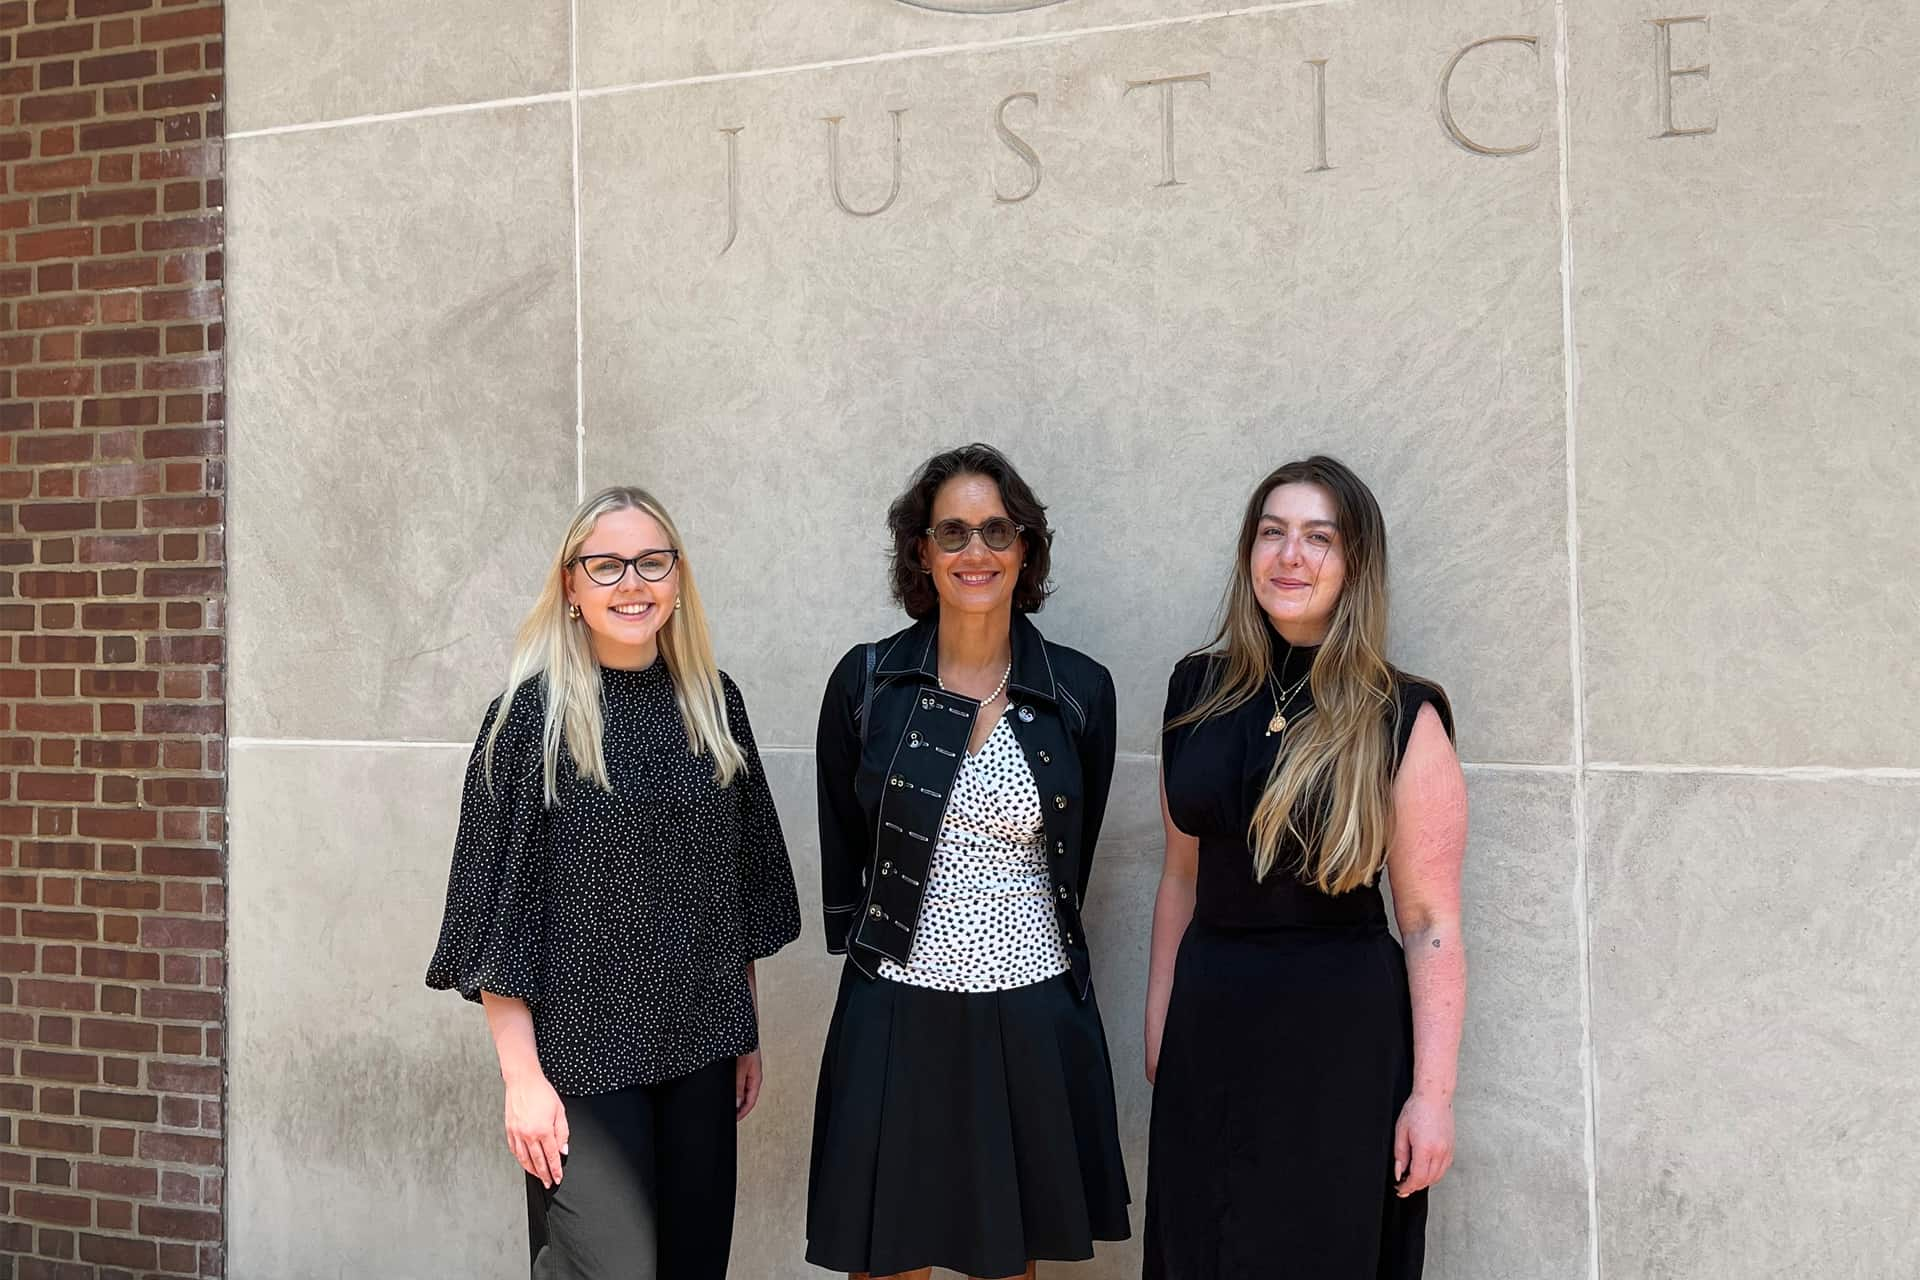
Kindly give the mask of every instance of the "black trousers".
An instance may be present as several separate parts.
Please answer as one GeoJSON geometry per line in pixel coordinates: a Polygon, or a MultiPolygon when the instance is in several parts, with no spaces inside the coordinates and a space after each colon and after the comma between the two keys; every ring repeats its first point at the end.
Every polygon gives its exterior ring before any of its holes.
{"type": "Polygon", "coordinates": [[[683,1078],[601,1094],[562,1097],[571,1134],[561,1182],[550,1190],[531,1176],[526,1177],[532,1280],[725,1280],[731,1247],[736,1187],[735,1060],[727,1056],[683,1078]]]}

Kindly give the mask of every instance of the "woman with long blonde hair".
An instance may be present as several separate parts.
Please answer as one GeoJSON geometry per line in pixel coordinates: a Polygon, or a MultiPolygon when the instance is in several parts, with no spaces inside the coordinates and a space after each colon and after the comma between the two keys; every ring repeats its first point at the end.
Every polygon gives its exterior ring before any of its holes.
{"type": "Polygon", "coordinates": [[[615,1275],[724,1280],[731,1241],[736,1172],[735,1124],[753,1109],[762,1083],[753,964],[798,936],[797,900],[787,850],[738,687],[717,667],[691,564],[672,518],[644,490],[614,486],[591,497],[574,513],[533,607],[520,627],[505,689],[488,709],[467,769],[442,928],[426,983],[483,1003],[504,1079],[506,1142],[526,1174],[532,1275],[538,1280],[594,1280],[615,1275]]]}
{"type": "Polygon", "coordinates": [[[1246,508],[1220,629],[1212,644],[1180,661],[1170,680],[1161,751],[1165,862],[1155,907],[1145,1032],[1147,1077],[1154,1086],[1143,1273],[1147,1280],[1417,1280],[1423,1267],[1426,1190],[1452,1162],[1452,1100],[1466,989],[1459,903],[1467,808],[1448,701],[1438,686],[1399,671],[1387,661],[1387,553],[1384,523],[1372,492],[1341,462],[1319,456],[1282,466],[1260,482],[1246,508]],[[1401,942],[1390,935],[1379,878],[1388,875],[1401,942]]]}

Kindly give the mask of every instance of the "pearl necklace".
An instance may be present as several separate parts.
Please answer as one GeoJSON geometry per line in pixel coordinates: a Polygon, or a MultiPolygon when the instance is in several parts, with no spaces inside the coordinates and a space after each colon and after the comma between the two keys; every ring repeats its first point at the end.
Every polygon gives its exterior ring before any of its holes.
{"type": "MultiPolygon", "coordinates": [[[[985,697],[979,700],[983,707],[998,698],[1007,685],[1010,675],[1012,662],[1011,657],[999,681],[993,691],[985,697]]],[[[936,681],[940,689],[944,692],[955,692],[945,685],[936,668],[936,681]]]]}

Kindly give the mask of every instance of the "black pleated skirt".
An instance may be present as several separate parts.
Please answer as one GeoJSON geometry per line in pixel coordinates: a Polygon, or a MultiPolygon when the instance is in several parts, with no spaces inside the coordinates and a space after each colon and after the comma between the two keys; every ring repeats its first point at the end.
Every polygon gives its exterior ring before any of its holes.
{"type": "Polygon", "coordinates": [[[1400,1199],[1393,1191],[1393,1133],[1412,1083],[1411,1009],[1403,954],[1385,928],[1224,930],[1193,924],[1181,942],[1156,1076],[1150,1131],[1143,1276],[1147,1280],[1419,1280],[1423,1266],[1427,1192],[1400,1199]]]}
{"type": "Polygon", "coordinates": [[[1096,999],[1076,1000],[1070,974],[998,993],[953,993],[863,976],[849,963],[843,974],[823,1057],[816,1104],[807,1221],[807,1261],[830,1270],[883,1275],[932,1265],[979,1277],[1020,1276],[1029,1260],[1083,1260],[1093,1257],[1093,1241],[1127,1239],[1129,1194],[1118,1133],[1110,1057],[1096,999]]]}

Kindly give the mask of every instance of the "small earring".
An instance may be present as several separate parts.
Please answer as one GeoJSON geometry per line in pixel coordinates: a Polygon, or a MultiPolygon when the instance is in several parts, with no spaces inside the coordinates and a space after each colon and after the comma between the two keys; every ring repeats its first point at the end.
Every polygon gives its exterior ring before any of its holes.
{"type": "Polygon", "coordinates": [[[676,596],[674,607],[674,611],[676,612],[680,611],[682,604],[682,597],[676,596]]]}
{"type": "Polygon", "coordinates": [[[571,620],[578,621],[582,615],[580,607],[576,604],[569,604],[568,615],[571,620]]]}

